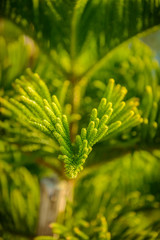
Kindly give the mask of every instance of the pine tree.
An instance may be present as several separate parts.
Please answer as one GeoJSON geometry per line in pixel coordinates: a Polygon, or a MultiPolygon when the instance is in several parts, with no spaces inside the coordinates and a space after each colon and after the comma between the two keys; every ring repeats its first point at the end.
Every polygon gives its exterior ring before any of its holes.
{"type": "Polygon", "coordinates": [[[160,181],[157,171],[159,167],[158,160],[160,156],[159,148],[160,142],[160,67],[151,50],[137,38],[131,38],[136,35],[141,36],[157,28],[160,23],[160,2],[152,0],[124,0],[65,1],[43,0],[2,0],[0,4],[0,27],[1,31],[0,42],[0,110],[1,114],[0,125],[1,140],[0,155],[0,233],[3,239],[17,238],[22,239],[28,238],[41,239],[113,239],[159,239],[160,234],[159,230],[160,222],[155,216],[150,222],[144,221],[144,214],[136,216],[131,213],[146,210],[159,212],[160,196],[158,194],[159,184],[155,190],[151,191],[151,185],[160,181]],[[80,195],[78,206],[67,206],[66,213],[59,217],[56,223],[50,225],[54,233],[54,237],[41,237],[35,238],[38,219],[39,195],[38,179],[50,175],[54,171],[60,179],[64,179],[69,182],[78,177],[77,190],[75,188],[75,199],[80,195]],[[100,192],[87,216],[86,212],[92,203],[93,196],[88,198],[88,205],[84,202],[84,198],[93,192],[98,192],[98,188],[93,181],[97,180],[98,185],[107,174],[105,187],[101,186],[100,192]],[[132,174],[132,169],[134,174],[132,179],[126,184],[121,172],[128,172],[128,176],[132,174]],[[123,195],[127,187],[132,190],[127,190],[127,204],[123,195]],[[141,172],[145,165],[145,160],[147,169],[141,178],[141,172]],[[141,222],[141,229],[136,225],[131,222],[141,222]],[[134,158],[135,164],[135,173],[131,166],[134,158]],[[109,197],[104,196],[105,190],[110,193],[109,197]],[[124,181],[118,190],[118,182],[124,181]],[[111,210],[105,211],[105,203],[111,210]],[[104,164],[115,158],[115,162],[104,164]],[[113,184],[110,179],[111,172],[113,176],[113,184]],[[70,221],[72,213],[75,218],[70,221]],[[147,189],[143,191],[143,184],[147,189]],[[121,228],[118,224],[124,224],[121,228]],[[99,170],[97,174],[95,168],[99,170]]]}

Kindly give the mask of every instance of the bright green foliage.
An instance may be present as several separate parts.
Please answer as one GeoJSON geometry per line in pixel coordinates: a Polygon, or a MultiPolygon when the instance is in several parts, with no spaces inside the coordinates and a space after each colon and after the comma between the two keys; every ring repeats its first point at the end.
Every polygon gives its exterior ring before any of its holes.
{"type": "MultiPolygon", "coordinates": [[[[6,90],[13,80],[21,74],[28,65],[30,52],[30,46],[25,44],[24,37],[22,36],[19,37],[19,39],[11,42],[7,43],[4,37],[2,36],[0,36],[0,87],[5,89],[6,90]],[[5,78],[5,82],[4,80],[5,78]]],[[[0,92],[0,95],[4,94],[2,93],[4,92],[0,92]]]]}
{"type": "MultiPolygon", "coordinates": [[[[21,80],[16,79],[15,89],[20,95],[14,99],[12,98],[8,101],[5,99],[1,99],[2,109],[3,113],[19,122],[22,126],[31,131],[33,127],[38,130],[46,136],[59,143],[62,154],[58,157],[65,162],[66,175],[70,178],[75,178],[79,172],[83,169],[83,165],[89,154],[92,150],[93,145],[105,137],[109,138],[127,129],[135,126],[142,121],[137,109],[137,102],[131,99],[126,102],[122,101],[126,94],[127,90],[119,85],[115,85],[113,79],[110,80],[102,99],[97,109],[95,107],[91,113],[90,121],[87,128],[82,128],[81,134],[76,136],[76,143],[71,143],[69,127],[67,116],[63,114],[59,101],[55,95],[51,96],[47,87],[37,74],[33,74],[29,69],[27,70],[28,76],[21,76],[21,80]],[[27,78],[31,79],[29,83],[27,80],[27,78]]],[[[7,125],[1,122],[1,127],[8,129],[7,125]]],[[[59,148],[55,142],[55,149],[59,148]]],[[[14,128],[10,130],[14,133],[14,128]]],[[[19,134],[16,130],[15,134],[19,134]]]]}
{"type": "MultiPolygon", "coordinates": [[[[152,131],[152,134],[145,138],[141,136],[140,141],[144,142],[145,141],[150,140],[150,142],[157,141],[156,138],[159,130],[158,127],[159,116],[158,109],[160,99],[159,92],[159,82],[160,84],[159,75],[159,65],[155,58],[154,54],[149,47],[142,43],[140,40],[134,39],[130,45],[125,47],[125,53],[124,51],[124,47],[120,47],[117,51],[113,53],[109,60],[108,64],[104,66],[101,70],[97,72],[89,87],[93,93],[97,98],[97,93],[102,95],[105,86],[105,82],[104,75],[108,77],[112,76],[116,79],[120,79],[120,83],[126,86],[128,90],[127,96],[134,96],[140,98],[140,105],[141,113],[142,117],[146,118],[143,124],[146,125],[147,131],[152,131]],[[150,117],[152,123],[148,124],[150,117]],[[96,81],[98,77],[101,80],[96,81]],[[150,125],[152,125],[151,129],[149,130],[150,125]],[[153,113],[150,112],[153,111],[153,113]]],[[[138,132],[144,132],[140,131],[138,128],[138,132]]],[[[94,99],[91,100],[94,101],[94,99]]]]}
{"type": "Polygon", "coordinates": [[[31,175],[31,173],[23,167],[15,169],[17,170],[12,169],[10,165],[2,161],[0,163],[0,222],[1,222],[0,226],[7,232],[23,235],[25,236],[26,232],[28,237],[33,235],[36,225],[38,215],[37,214],[39,207],[39,193],[38,182],[36,176],[31,175]]]}
{"type": "MultiPolygon", "coordinates": [[[[137,38],[133,38],[129,44],[125,44],[116,49],[116,51],[113,51],[108,60],[100,70],[93,76],[89,86],[89,90],[97,96],[97,90],[103,91],[104,86],[106,78],[110,78],[119,79],[120,84],[124,85],[128,90],[128,97],[134,96],[142,98],[144,91],[146,85],[150,85],[155,88],[155,84],[158,82],[159,70],[159,65],[157,60],[155,57],[155,53],[147,45],[137,38]]],[[[91,100],[94,101],[94,99],[91,100]]]]}
{"type": "MultiPolygon", "coordinates": [[[[60,237],[58,239],[62,239],[79,240],[79,239],[84,240],[89,240],[91,236],[95,236],[91,239],[96,240],[96,239],[103,240],[111,240],[111,235],[109,231],[108,233],[108,227],[107,222],[105,217],[98,215],[97,218],[90,222],[88,222],[82,219],[79,219],[74,222],[70,227],[67,221],[67,226],[63,226],[62,224],[54,223],[50,224],[50,226],[55,234],[56,234],[60,237]]],[[[51,237],[48,237],[48,238],[44,236],[45,237],[37,237],[33,239],[36,240],[54,240],[58,238],[51,237]]]]}
{"type": "MultiPolygon", "coordinates": [[[[76,218],[82,218],[89,223],[93,219],[95,220],[97,215],[100,213],[106,217],[109,231],[111,234],[111,239],[115,240],[119,239],[123,240],[132,239],[155,239],[159,239],[160,233],[159,209],[160,203],[160,195],[159,193],[160,189],[159,182],[160,178],[159,174],[160,166],[160,150],[149,153],[145,151],[136,151],[132,154],[129,154],[122,158],[118,158],[118,161],[114,161],[103,166],[97,172],[97,169],[91,171],[83,177],[76,188],[75,199],[76,204],[73,215],[74,217],[74,223],[76,218]]],[[[87,227],[84,231],[92,240],[92,234],[93,228],[91,232],[87,232],[87,227]]]]}
{"type": "Polygon", "coordinates": [[[152,142],[154,138],[155,141],[155,144],[158,144],[159,140],[156,138],[159,138],[158,133],[160,130],[159,124],[160,118],[160,114],[158,108],[160,101],[159,87],[158,84],[155,84],[155,85],[153,88],[149,85],[146,86],[142,100],[141,109],[142,107],[144,121],[141,127],[141,138],[143,142],[152,142]],[[145,111],[143,110],[144,108],[145,110],[145,111]]]}
{"type": "MultiPolygon", "coordinates": [[[[96,216],[98,217],[91,222],[90,223],[84,220],[80,219],[79,221],[75,221],[75,224],[72,225],[72,229],[69,229],[69,228],[59,224],[55,223],[51,224],[51,226],[50,226],[53,230],[53,232],[59,234],[61,238],[59,239],[64,239],[79,240],[77,239],[89,240],[90,238],[90,236],[89,235],[85,233],[85,231],[92,232],[92,234],[94,237],[93,239],[105,240],[109,240],[111,239],[111,235],[108,231],[108,227],[106,219],[104,216],[96,216]]],[[[34,239],[37,240],[41,240],[38,238],[34,239]]]]}
{"type": "MultiPolygon", "coordinates": [[[[106,150],[106,156],[112,157],[114,149],[118,149],[124,152],[132,148],[146,148],[151,146],[156,147],[159,145],[159,133],[160,115],[159,108],[160,100],[159,91],[160,85],[159,70],[159,66],[158,62],[155,58],[155,54],[151,51],[152,50],[138,39],[134,39],[131,44],[123,46],[118,49],[110,56],[109,60],[102,69],[97,72],[92,78],[89,84],[86,96],[85,95],[83,106],[86,116],[91,110],[91,103],[97,104],[99,98],[104,95],[104,90],[106,83],[106,77],[112,76],[116,79],[119,79],[120,84],[122,84],[127,88],[128,92],[126,98],[135,97],[135,101],[139,102],[140,115],[145,118],[147,112],[149,111],[147,119],[138,127],[131,130],[125,132],[117,139],[113,141],[107,141],[105,145],[104,145],[99,149],[104,153],[104,146],[106,150]],[[151,97],[149,98],[146,94],[146,88],[151,88],[151,97]],[[150,105],[154,105],[154,107],[150,107],[150,105]],[[152,123],[149,122],[151,118],[152,123]]],[[[98,163],[100,160],[98,152],[94,157],[98,163]]],[[[86,119],[81,119],[84,121],[86,119]]]]}
{"type": "Polygon", "coordinates": [[[157,29],[160,22],[160,0],[155,0],[26,0],[0,0],[0,136],[0,240],[26,240],[30,239],[49,240],[53,239],[66,240],[79,240],[84,239],[99,240],[160,240],[160,231],[159,212],[160,206],[159,169],[160,123],[160,68],[151,49],[137,39],[129,40],[135,35],[149,32],[152,28],[157,29]],[[39,178],[50,175],[52,171],[61,179],[75,178],[84,167],[83,171],[77,180],[73,205],[67,207],[65,213],[61,213],[56,222],[50,225],[55,237],[36,237],[36,227],[38,222],[39,186],[34,174],[39,178]],[[97,166],[105,162],[109,162],[101,167],[97,166]],[[24,68],[29,68],[26,73],[24,68]]]}
{"type": "Polygon", "coordinates": [[[34,240],[54,240],[56,239],[50,236],[42,236],[34,238],[34,240]]]}
{"type": "MultiPolygon", "coordinates": [[[[49,226],[52,227],[54,233],[58,235],[58,240],[70,239],[77,240],[92,239],[115,240],[119,239],[123,240],[132,239],[144,240],[147,239],[158,240],[160,235],[160,222],[159,217],[160,195],[159,193],[160,189],[159,183],[160,177],[159,175],[160,165],[159,161],[160,157],[160,151],[153,151],[152,154],[144,151],[135,151],[134,154],[130,154],[118,160],[105,165],[98,170],[94,170],[87,174],[77,183],[75,195],[75,201],[76,203],[72,210],[73,218],[66,216],[64,225],[58,223],[54,223],[49,226]]],[[[36,240],[45,240],[45,237],[37,237],[36,240]]]]}
{"type": "MultiPolygon", "coordinates": [[[[114,81],[115,80],[111,79],[105,91],[104,97],[101,101],[97,109],[95,107],[91,113],[90,120],[87,129],[82,127],[81,134],[76,137],[76,143],[75,141],[76,150],[77,154],[75,156],[76,160],[73,163],[78,165],[76,173],[80,171],[84,162],[91,151],[94,144],[95,144],[102,139],[108,139],[127,129],[132,127],[138,125],[142,120],[140,116],[136,107],[137,102],[131,99],[126,102],[122,101],[127,91],[126,88],[122,87],[119,85],[114,85],[114,81]]],[[[67,168],[71,173],[73,172],[72,167],[72,161],[71,163],[67,161],[67,168]],[[71,168],[70,165],[71,164],[71,168]]]]}
{"type": "Polygon", "coordinates": [[[43,50],[49,53],[56,67],[63,73],[69,73],[73,70],[76,74],[81,75],[85,72],[91,73],[97,61],[99,66],[103,62],[107,53],[118,45],[131,37],[160,23],[159,1],[149,0],[140,0],[142,1],[129,0],[125,1],[121,0],[116,1],[112,0],[96,1],[98,0],[86,1],[82,0],[74,1],[70,0],[64,1],[63,0],[57,1],[39,0],[35,1],[31,0],[6,0],[2,0],[0,6],[0,15],[9,19],[21,28],[26,33],[36,40],[43,50]],[[66,59],[68,60],[68,64],[66,64],[66,59]]]}

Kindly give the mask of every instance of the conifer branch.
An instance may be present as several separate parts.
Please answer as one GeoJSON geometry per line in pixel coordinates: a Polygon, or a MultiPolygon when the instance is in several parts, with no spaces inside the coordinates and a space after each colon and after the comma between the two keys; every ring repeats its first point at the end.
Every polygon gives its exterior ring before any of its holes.
{"type": "Polygon", "coordinates": [[[75,151],[74,149],[75,154],[74,158],[71,158],[71,155],[63,150],[63,156],[59,157],[64,160],[66,167],[67,175],[72,178],[76,176],[83,168],[83,166],[88,156],[92,150],[93,145],[94,145],[99,141],[103,139],[110,138],[129,128],[133,127],[141,123],[142,119],[139,114],[137,108],[137,99],[135,100],[132,99],[127,101],[126,104],[123,100],[127,92],[126,88],[119,86],[121,85],[115,85],[113,78],[109,82],[104,95],[97,109],[95,108],[91,111],[90,121],[87,128],[81,128],[81,134],[76,136],[75,147],[74,145],[75,151]]]}
{"type": "MultiPolygon", "coordinates": [[[[65,164],[66,175],[70,178],[75,178],[79,172],[83,169],[83,166],[94,145],[101,140],[111,138],[128,128],[138,125],[142,120],[138,113],[137,106],[138,104],[137,99],[131,99],[125,102],[123,100],[127,92],[126,88],[119,85],[115,85],[114,80],[110,79],[105,91],[104,96],[101,100],[98,108],[93,108],[90,118],[90,121],[87,128],[82,128],[80,135],[75,136],[76,141],[71,141],[69,125],[66,115],[63,114],[59,101],[55,95],[51,96],[47,87],[43,81],[39,78],[38,74],[33,74],[29,68],[26,76],[22,76],[20,80],[16,80],[15,88],[19,95],[18,97],[9,100],[1,99],[2,107],[21,125],[31,131],[32,130],[36,129],[47,137],[55,142],[55,149],[58,149],[57,144],[59,144],[61,153],[62,153],[59,157],[65,164]]],[[[1,123],[1,127],[8,129],[6,124],[1,123]]],[[[20,134],[23,137],[23,130],[20,134]]],[[[24,132],[27,135],[26,129],[24,132]]]]}

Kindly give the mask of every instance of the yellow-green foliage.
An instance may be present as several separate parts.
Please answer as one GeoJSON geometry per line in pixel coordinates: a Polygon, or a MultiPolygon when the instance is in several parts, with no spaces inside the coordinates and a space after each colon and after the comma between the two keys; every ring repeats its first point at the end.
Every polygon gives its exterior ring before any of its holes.
{"type": "Polygon", "coordinates": [[[22,167],[18,168],[14,170],[10,165],[0,160],[0,217],[1,221],[0,226],[7,232],[23,235],[25,235],[27,231],[27,236],[32,236],[35,230],[38,215],[37,213],[39,209],[39,189],[38,184],[37,177],[32,175],[26,168],[22,167]]]}
{"type": "Polygon", "coordinates": [[[29,66],[29,60],[31,49],[30,50],[30,45],[25,44],[25,40],[24,36],[20,36],[17,40],[12,41],[8,43],[3,36],[0,36],[0,85],[1,89],[0,94],[1,96],[3,94],[2,89],[8,89],[13,80],[21,73],[23,72],[25,68],[29,66]]]}
{"type": "MultiPolygon", "coordinates": [[[[38,130],[54,141],[59,143],[62,154],[64,154],[59,156],[60,160],[64,161],[66,173],[69,178],[75,178],[79,172],[83,169],[83,165],[89,154],[92,150],[93,145],[105,137],[110,138],[129,128],[131,128],[137,125],[143,121],[138,113],[137,107],[137,101],[131,99],[125,102],[123,100],[127,92],[126,88],[120,86],[115,84],[113,79],[110,79],[109,83],[106,88],[104,95],[98,107],[92,110],[90,120],[87,128],[82,128],[80,135],[77,135],[75,143],[71,141],[70,137],[69,124],[66,115],[63,114],[59,101],[55,95],[51,96],[49,91],[46,85],[37,74],[33,74],[28,68],[27,72],[27,76],[22,76],[20,80],[16,80],[15,88],[19,95],[15,98],[8,100],[1,98],[1,102],[3,113],[9,115],[11,118],[16,120],[23,127],[30,130],[33,128],[38,130]]],[[[0,126],[3,128],[8,128],[2,121],[0,126]]],[[[56,142],[54,147],[58,148],[56,142]]]]}
{"type": "Polygon", "coordinates": [[[160,0],[74,0],[0,0],[0,137],[0,236],[3,240],[35,238],[38,214],[39,196],[39,186],[35,174],[39,177],[53,172],[61,179],[75,178],[79,175],[73,206],[66,209],[66,213],[58,218],[57,222],[50,225],[55,237],[38,237],[37,239],[50,239],[73,240],[87,239],[96,240],[133,240],[156,240],[160,239],[159,210],[159,162],[160,130],[160,68],[151,49],[137,39],[130,42],[130,38],[153,28],[157,29],[160,22],[160,0]],[[99,164],[113,160],[118,160],[98,168],[99,164]],[[79,174],[84,167],[83,173],[79,174]]]}

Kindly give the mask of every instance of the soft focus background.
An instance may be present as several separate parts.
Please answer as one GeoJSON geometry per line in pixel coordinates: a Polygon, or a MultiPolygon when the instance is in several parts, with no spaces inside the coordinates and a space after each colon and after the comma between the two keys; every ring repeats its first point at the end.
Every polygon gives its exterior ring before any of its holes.
{"type": "MultiPolygon", "coordinates": [[[[93,75],[87,87],[80,112],[83,117],[75,116],[83,126],[93,106],[97,104],[102,96],[105,85],[109,78],[113,78],[122,85],[127,87],[128,91],[127,98],[133,97],[141,99],[139,108],[144,118],[148,119],[144,124],[132,129],[109,141],[97,144],[94,151],[89,157],[84,170],[76,180],[73,203],[68,203],[64,214],[59,214],[57,222],[50,225],[54,233],[53,237],[36,237],[39,214],[40,196],[40,180],[46,177],[51,177],[61,171],[61,167],[52,148],[52,143],[43,146],[32,143],[21,146],[21,152],[16,144],[19,140],[15,133],[11,136],[7,136],[5,130],[10,126],[4,123],[4,116],[1,115],[0,130],[1,137],[0,144],[0,240],[25,240],[37,239],[41,240],[60,239],[74,240],[78,239],[105,240],[151,240],[160,239],[160,152],[159,148],[160,138],[160,128],[158,124],[160,120],[160,114],[157,114],[157,120],[152,123],[152,111],[157,105],[159,113],[160,83],[160,31],[156,31],[142,38],[135,38],[113,51],[105,65],[93,75]],[[149,97],[147,85],[152,92],[153,104],[149,111],[145,101],[149,97]],[[149,117],[145,117],[147,110],[149,117]]],[[[54,68],[46,56],[31,38],[23,34],[21,30],[7,20],[0,19],[0,96],[14,97],[13,87],[15,79],[24,73],[26,68],[30,67],[33,72],[37,72],[46,83],[50,91],[57,95],[68,113],[70,108],[69,99],[70,93],[69,82],[58,69],[54,68]]],[[[85,56],[81,55],[76,71],[80,73],[89,63],[92,56],[87,51],[85,56]]],[[[69,60],[66,52],[60,49],[61,56],[55,56],[61,63],[67,71],[69,67],[69,60]]],[[[94,41],[93,48],[92,52],[94,56],[94,41]]],[[[17,131],[14,127],[11,131],[17,131]]],[[[18,130],[23,133],[23,129],[18,130]]]]}

